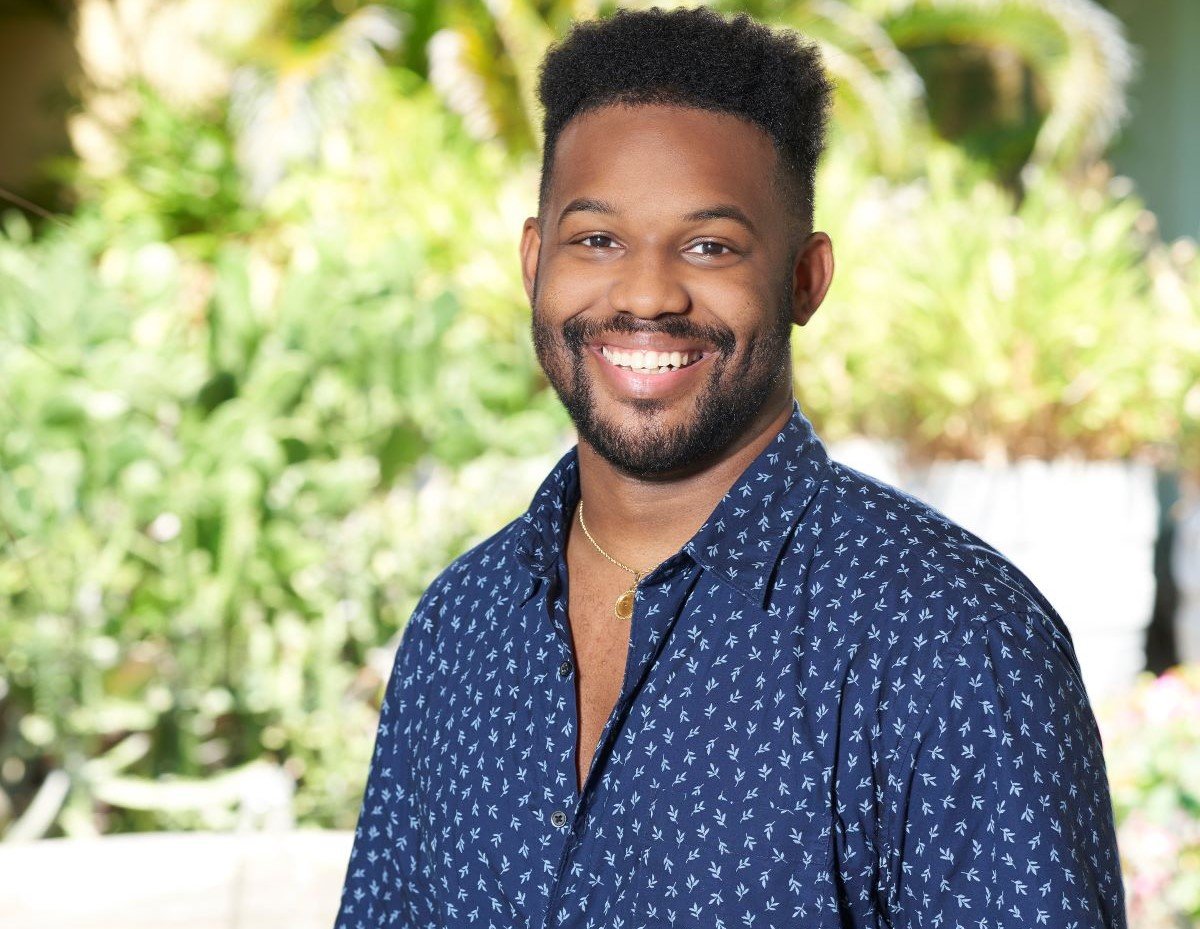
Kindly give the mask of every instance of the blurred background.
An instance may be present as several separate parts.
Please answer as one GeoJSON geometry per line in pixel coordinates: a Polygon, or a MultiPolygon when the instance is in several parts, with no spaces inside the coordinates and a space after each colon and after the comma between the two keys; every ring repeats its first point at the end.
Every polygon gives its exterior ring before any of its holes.
{"type": "MultiPolygon", "coordinates": [[[[0,925],[95,927],[331,926],[393,653],[415,599],[442,566],[518,514],[574,434],[533,355],[516,251],[522,219],[535,212],[540,118],[533,93],[538,59],[575,19],[610,14],[616,4],[534,0],[3,0],[0,15],[0,925]]],[[[1200,927],[1200,119],[1200,2],[1180,0],[795,0],[711,5],[796,29],[819,42],[838,86],[833,131],[816,195],[817,225],[832,234],[839,271],[823,309],[793,336],[797,399],[836,458],[915,493],[1000,548],[1048,594],[1071,630],[1103,736],[1135,929],[1200,927]]]]}

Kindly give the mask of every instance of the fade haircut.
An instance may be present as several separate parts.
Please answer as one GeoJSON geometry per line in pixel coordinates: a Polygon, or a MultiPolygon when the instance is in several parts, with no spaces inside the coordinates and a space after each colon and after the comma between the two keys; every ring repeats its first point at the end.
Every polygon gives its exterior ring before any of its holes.
{"type": "Polygon", "coordinates": [[[539,67],[538,94],[544,110],[544,142],[538,205],[541,218],[551,190],[551,171],[558,137],[573,117],[607,104],[667,104],[728,113],[760,126],[773,141],[779,164],[774,181],[788,208],[791,228],[811,231],[813,220],[813,189],[817,164],[823,151],[832,88],[824,72],[817,48],[790,30],[775,31],[742,12],[728,19],[705,7],[664,10],[656,7],[639,11],[620,9],[608,18],[577,22],[563,40],[551,47],[539,67]]]}

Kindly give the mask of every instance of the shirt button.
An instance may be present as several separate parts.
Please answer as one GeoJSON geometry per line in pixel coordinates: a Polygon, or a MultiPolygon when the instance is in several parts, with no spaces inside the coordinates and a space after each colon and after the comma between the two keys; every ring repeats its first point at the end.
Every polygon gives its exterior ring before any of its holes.
{"type": "Polygon", "coordinates": [[[572,663],[568,660],[564,660],[559,666],[559,672],[561,677],[567,677],[571,673],[572,667],[572,663]]]}
{"type": "Polygon", "coordinates": [[[551,821],[555,827],[561,827],[566,823],[567,817],[564,811],[556,810],[551,814],[551,821]]]}

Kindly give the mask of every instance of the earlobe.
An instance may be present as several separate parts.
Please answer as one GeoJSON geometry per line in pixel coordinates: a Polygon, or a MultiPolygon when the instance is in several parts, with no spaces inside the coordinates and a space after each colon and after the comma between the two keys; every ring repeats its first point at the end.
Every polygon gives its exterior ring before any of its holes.
{"type": "Polygon", "coordinates": [[[794,302],[793,311],[793,319],[796,325],[804,326],[812,316],[813,310],[807,296],[798,296],[794,302]]]}

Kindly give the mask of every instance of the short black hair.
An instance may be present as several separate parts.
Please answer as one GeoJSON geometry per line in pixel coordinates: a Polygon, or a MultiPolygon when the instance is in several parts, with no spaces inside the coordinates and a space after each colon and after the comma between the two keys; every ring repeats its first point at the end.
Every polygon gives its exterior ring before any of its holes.
{"type": "Polygon", "coordinates": [[[569,121],[584,112],[608,104],[670,104],[730,113],[760,126],[773,140],[781,169],[776,179],[791,209],[793,224],[811,229],[813,218],[813,189],[817,164],[823,151],[832,87],[822,67],[819,50],[792,30],[774,30],[741,12],[729,19],[706,7],[670,9],[651,8],[644,10],[619,9],[607,18],[577,22],[561,41],[550,48],[539,67],[538,94],[544,110],[543,125],[544,143],[538,204],[540,217],[549,197],[553,160],[558,137],[569,121]]]}

